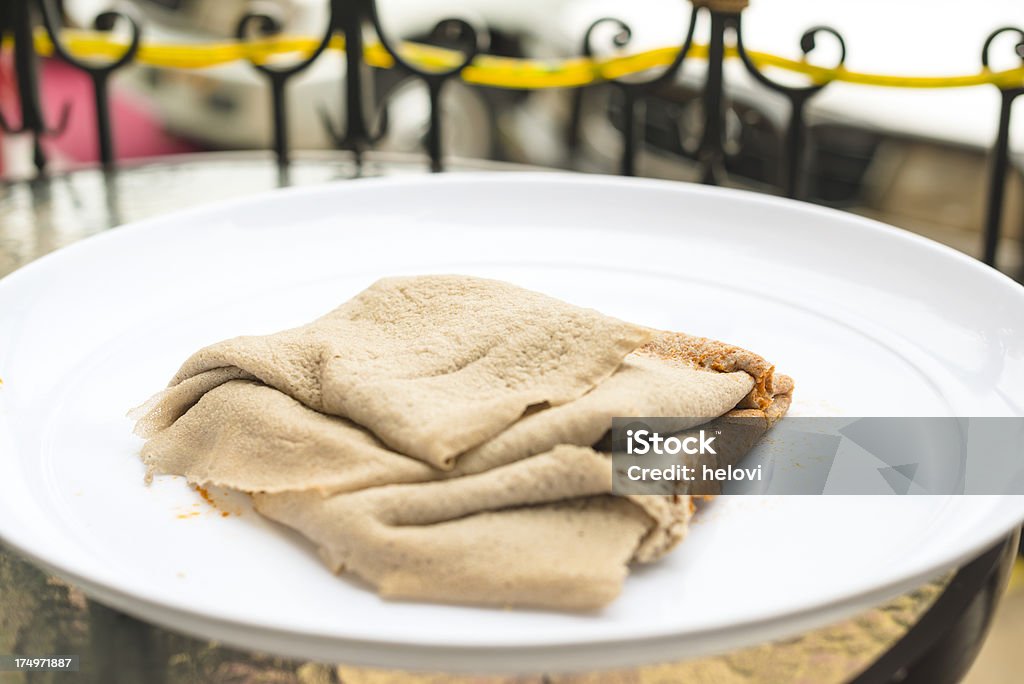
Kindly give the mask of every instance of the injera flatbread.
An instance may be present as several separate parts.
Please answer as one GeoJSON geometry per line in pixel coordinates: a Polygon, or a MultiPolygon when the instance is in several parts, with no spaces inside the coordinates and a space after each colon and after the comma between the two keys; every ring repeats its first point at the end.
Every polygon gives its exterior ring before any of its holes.
{"type": "Polygon", "coordinates": [[[637,506],[624,499],[605,495],[611,488],[610,458],[585,447],[566,446],[482,473],[439,482],[382,486],[325,498],[313,492],[255,495],[257,511],[295,528],[314,541],[328,565],[335,571],[347,571],[372,584],[383,597],[492,605],[535,606],[564,609],[594,609],[617,597],[634,551],[651,526],[651,519],[637,506]]]}
{"type": "Polygon", "coordinates": [[[424,276],[383,279],[325,316],[303,327],[265,336],[238,337],[202,349],[187,360],[170,383],[169,389],[141,407],[138,434],[149,436],[172,424],[222,377],[253,377],[319,412],[348,418],[369,430],[391,448],[442,469],[452,469],[457,455],[493,437],[518,419],[528,407],[544,404],[556,406],[580,397],[615,371],[625,356],[652,338],[654,331],[499,281],[461,276],[424,276]]]}
{"type": "MultiPolygon", "coordinates": [[[[595,445],[610,428],[613,416],[690,417],[676,426],[680,430],[718,417],[745,401],[755,389],[755,378],[735,363],[725,373],[707,368],[708,343],[699,344],[690,337],[667,332],[636,354],[630,355],[613,375],[584,396],[566,404],[532,412],[490,440],[461,456],[454,470],[445,472],[389,449],[369,431],[348,420],[316,412],[283,393],[255,381],[231,380],[209,391],[174,424],[151,437],[141,454],[152,473],[182,475],[196,485],[228,487],[245,491],[277,492],[312,489],[328,492],[351,491],[377,485],[431,480],[480,472],[567,444],[586,446],[595,445]]],[[[763,361],[748,352],[748,367],[763,361]]]]}
{"type": "MultiPolygon", "coordinates": [[[[294,528],[313,541],[327,564],[336,572],[350,572],[371,585],[385,598],[578,610],[597,610],[617,598],[631,562],[650,563],[662,557],[684,538],[694,507],[690,495],[659,495],[611,496],[611,457],[583,446],[563,446],[479,473],[439,481],[385,485],[326,496],[314,490],[253,495],[258,512],[294,528]]],[[[786,377],[775,383],[780,394],[763,409],[735,409],[717,420],[743,417],[748,448],[784,413],[789,404],[791,382],[786,377]]]]}
{"type": "MultiPolygon", "coordinates": [[[[253,494],[257,510],[311,538],[330,567],[354,574],[390,598],[583,610],[600,608],[619,594],[630,563],[656,561],[684,538],[694,506],[687,493],[622,497],[611,496],[611,458],[588,447],[606,434],[614,415],[690,417],[678,429],[741,418],[752,427],[724,446],[722,459],[737,461],[788,408],[792,382],[758,355],[724,343],[677,333],[657,333],[559,303],[546,329],[556,329],[561,316],[571,321],[569,338],[555,338],[556,354],[524,359],[553,342],[518,334],[517,324],[494,313],[492,323],[509,326],[504,335],[474,332],[460,339],[459,322],[504,304],[497,300],[542,297],[501,283],[441,276],[442,282],[420,283],[418,279],[387,279],[328,316],[306,327],[260,338],[237,338],[199,352],[187,362],[166,391],[144,405],[138,430],[150,438],[142,452],[150,472],[184,475],[195,484],[224,486],[253,494]],[[424,449],[412,455],[380,435],[399,424],[394,418],[399,409],[427,421],[474,414],[478,401],[457,395],[486,382],[504,382],[504,387],[483,395],[487,421],[470,422],[476,444],[451,438],[443,451],[424,449]],[[371,431],[350,418],[353,409],[332,392],[358,391],[386,417],[371,431]],[[617,335],[611,345],[586,335],[591,324],[617,335]],[[421,402],[451,401],[445,411],[420,410],[421,402]],[[426,312],[428,327],[414,325],[420,309],[426,312]],[[520,372],[541,374],[540,383],[518,377],[520,372]],[[401,371],[392,374],[386,360],[398,359],[401,371]],[[429,350],[455,335],[443,353],[429,350]],[[374,335],[394,343],[373,347],[374,335]],[[411,387],[408,403],[395,400],[411,387]]],[[[547,297],[515,311],[553,307],[547,297]]]]}

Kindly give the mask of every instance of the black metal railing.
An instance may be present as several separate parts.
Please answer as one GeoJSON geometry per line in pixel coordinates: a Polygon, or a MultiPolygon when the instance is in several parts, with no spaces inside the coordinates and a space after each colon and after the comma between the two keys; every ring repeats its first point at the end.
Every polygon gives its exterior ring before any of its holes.
{"type": "MultiPolygon", "coordinates": [[[[404,57],[395,40],[383,29],[375,0],[323,0],[329,4],[329,19],[317,46],[304,58],[286,67],[253,61],[253,65],[268,81],[273,127],[272,147],[280,168],[286,172],[291,157],[285,94],[292,79],[318,60],[335,36],[344,36],[347,68],[341,87],[344,121],[340,130],[322,110],[321,119],[335,148],[352,152],[358,166],[365,152],[376,145],[387,128],[387,94],[377,111],[368,112],[363,32],[370,27],[399,70],[425,83],[430,105],[425,150],[431,171],[443,171],[442,139],[445,133],[441,115],[446,84],[459,76],[485,48],[484,33],[462,19],[445,19],[436,26],[431,39],[460,49],[463,58],[454,65],[438,68],[425,68],[404,57]]],[[[828,79],[801,87],[788,86],[769,77],[749,54],[743,39],[742,14],[749,0],[691,0],[692,8],[684,33],[685,39],[670,64],[646,81],[636,75],[606,82],[619,93],[622,107],[620,174],[635,174],[643,104],[673,82],[689,56],[699,15],[705,12],[709,20],[707,67],[701,96],[702,130],[695,156],[703,183],[726,184],[726,95],[723,65],[730,38],[747,72],[761,85],[787,98],[789,105],[788,121],[780,145],[774,184],[778,193],[793,198],[805,197],[806,103],[830,84],[828,79]]],[[[94,20],[96,30],[109,30],[119,22],[126,22],[132,34],[121,55],[107,63],[78,59],[62,46],[59,13],[52,0],[4,0],[0,5],[0,33],[11,42],[20,116],[17,124],[0,115],[0,127],[8,133],[22,133],[33,136],[35,165],[39,175],[45,174],[47,161],[39,140],[59,135],[66,127],[71,109],[65,106],[56,122],[45,121],[39,94],[39,75],[33,33],[37,21],[42,23],[58,57],[90,76],[98,121],[96,133],[103,169],[116,171],[117,157],[112,135],[108,82],[114,73],[132,63],[138,54],[143,28],[123,12],[104,12],[94,20]]],[[[1005,189],[1010,168],[1009,131],[1014,100],[1024,92],[1024,87],[1000,84],[1001,102],[997,135],[992,147],[983,235],[983,260],[990,265],[996,262],[1004,211],[1005,189]]],[[[280,20],[264,12],[243,16],[235,33],[240,40],[277,35],[283,29],[280,20]]],[[[616,28],[612,47],[625,48],[633,34],[628,24],[614,17],[604,17],[591,24],[580,42],[582,55],[594,56],[596,28],[605,25],[616,28]]],[[[799,45],[804,55],[811,53],[822,35],[838,42],[840,67],[847,56],[843,37],[831,27],[815,26],[804,33],[799,45]]],[[[589,85],[576,89],[566,139],[571,150],[579,143],[582,102],[589,85]]],[[[992,33],[983,44],[981,63],[987,69],[994,39],[1009,32],[1017,36],[1016,55],[1024,61],[1024,30],[1005,26],[992,33]]]]}

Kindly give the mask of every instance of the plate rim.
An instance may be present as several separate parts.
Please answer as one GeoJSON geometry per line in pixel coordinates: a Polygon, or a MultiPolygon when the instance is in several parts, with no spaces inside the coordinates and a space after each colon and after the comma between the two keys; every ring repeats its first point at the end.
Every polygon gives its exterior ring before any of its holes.
{"type": "Polygon", "coordinates": [[[1024,286],[1000,271],[954,248],[903,228],[872,218],[804,201],[742,189],[708,185],[683,181],[552,170],[548,171],[456,171],[417,176],[395,176],[343,179],[306,185],[278,188],[249,195],[212,201],[118,225],[56,249],[16,269],[0,279],[0,293],[13,282],[18,282],[39,267],[96,245],[126,233],[134,233],[171,219],[185,219],[191,216],[223,211],[258,201],[277,200],[318,194],[326,191],[367,187],[379,187],[458,182],[488,184],[527,183],[586,184],[598,186],[631,186],[697,195],[719,195],[752,204],[766,204],[841,220],[882,235],[906,241],[956,261],[979,274],[1024,292],[1024,286]]]}
{"type": "MultiPolygon", "coordinates": [[[[725,644],[730,633],[769,631],[784,633],[783,625],[806,621],[821,623],[821,615],[850,614],[913,587],[983,551],[1012,530],[1024,516],[1024,497],[1002,496],[986,515],[1002,510],[1006,519],[998,530],[976,537],[958,553],[948,554],[940,567],[932,563],[885,585],[846,595],[830,604],[777,613],[708,630],[636,633],[623,637],[585,637],[541,644],[420,644],[308,632],[231,619],[148,597],[91,579],[62,566],[57,554],[35,553],[29,537],[19,541],[0,520],[0,541],[31,561],[100,596],[121,609],[173,627],[204,633],[200,623],[232,632],[252,643],[258,633],[283,642],[297,638],[343,643],[354,649],[427,649],[439,653],[451,653],[465,663],[474,660],[465,651],[500,652],[509,666],[527,656],[534,663],[549,659],[554,667],[560,658],[544,654],[554,648],[566,658],[577,658],[584,652],[613,660],[618,650],[661,640],[671,641],[672,657],[680,657],[679,640],[712,639],[725,644]],[[1008,524],[1011,507],[1016,522],[1008,524]]],[[[646,188],[693,196],[704,195],[757,204],[768,204],[811,215],[827,216],[832,224],[838,219],[852,227],[883,234],[888,238],[908,241],[954,261],[1003,287],[1011,286],[1024,302],[1024,288],[1011,278],[958,251],[924,237],[869,218],[803,202],[736,189],[712,187],[674,181],[556,172],[477,172],[344,180],[282,189],[208,203],[143,219],[96,234],[50,253],[0,279],[0,296],[38,271],[52,268],[63,260],[76,258],[82,250],[96,249],[106,241],[159,228],[161,224],[266,201],[286,201],[290,198],[338,192],[360,192],[362,188],[457,183],[510,184],[562,184],[602,187],[646,188]]],[[[488,659],[489,666],[501,665],[488,659]]],[[[393,665],[393,658],[383,665],[393,665]]]]}

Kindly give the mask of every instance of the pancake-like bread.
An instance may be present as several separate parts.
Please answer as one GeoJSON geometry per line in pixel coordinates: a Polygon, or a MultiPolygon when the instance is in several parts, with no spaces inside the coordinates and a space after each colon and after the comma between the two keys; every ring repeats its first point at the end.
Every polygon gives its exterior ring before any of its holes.
{"type": "Polygon", "coordinates": [[[314,542],[331,569],[353,573],[390,598],[587,610],[599,608],[618,595],[631,562],[655,562],[683,539],[694,510],[693,498],[683,489],[655,495],[613,496],[611,457],[595,449],[618,416],[672,417],[677,431],[742,419],[745,429],[722,439],[718,465],[739,460],[788,409],[793,382],[761,357],[737,346],[679,333],[650,331],[493,281],[433,276],[383,281],[312,325],[260,338],[236,338],[194,354],[166,390],[140,409],[139,431],[149,437],[141,452],[149,473],[181,475],[196,485],[224,487],[252,494],[258,511],[295,529],[314,542]],[[521,329],[536,326],[551,337],[552,350],[521,329]],[[530,312],[535,318],[508,317],[494,310],[500,298],[511,312],[530,312]],[[446,426],[442,448],[428,442],[440,434],[431,420],[446,426]],[[462,416],[472,437],[459,434],[458,416],[462,416]],[[400,408],[412,418],[400,423],[392,419],[400,408]],[[456,337],[441,350],[432,348],[445,336],[456,337]],[[361,400],[341,401],[341,387],[361,400]],[[482,318],[489,333],[471,331],[482,318]],[[488,328],[506,325],[504,336],[488,328]],[[473,418],[477,403],[485,418],[473,418]]]}
{"type": "Polygon", "coordinates": [[[209,346],[191,356],[172,379],[169,389],[143,406],[136,431],[147,437],[175,422],[183,409],[195,404],[220,377],[251,377],[286,394],[315,411],[348,418],[371,431],[389,447],[441,469],[451,469],[457,455],[493,437],[518,419],[528,407],[541,404],[556,406],[578,398],[614,372],[627,354],[652,338],[654,331],[502,282],[465,276],[425,276],[383,279],[328,314],[307,325],[266,336],[239,337],[209,346]]]}

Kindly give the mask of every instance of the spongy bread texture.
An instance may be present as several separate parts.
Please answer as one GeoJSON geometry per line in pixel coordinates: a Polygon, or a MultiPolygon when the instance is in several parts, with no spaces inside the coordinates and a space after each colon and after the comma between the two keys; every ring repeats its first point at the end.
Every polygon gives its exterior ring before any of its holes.
{"type": "Polygon", "coordinates": [[[239,337],[209,346],[192,355],[173,378],[169,390],[151,404],[138,425],[142,434],[147,436],[178,419],[181,410],[211,389],[206,382],[183,398],[175,388],[213,370],[231,369],[279,390],[315,411],[348,418],[371,431],[388,447],[442,469],[452,468],[458,454],[489,439],[517,420],[528,407],[540,404],[556,406],[578,398],[613,373],[626,355],[653,337],[654,331],[499,281],[463,276],[423,276],[382,279],[333,311],[306,326],[266,336],[239,337]]]}
{"type": "Polygon", "coordinates": [[[633,353],[611,377],[574,402],[530,412],[491,439],[461,455],[452,470],[445,471],[390,449],[366,429],[351,421],[312,410],[283,392],[251,380],[230,380],[205,393],[197,403],[170,426],[152,436],[143,449],[143,459],[154,472],[184,475],[197,484],[229,487],[246,491],[274,492],[313,489],[325,492],[351,491],[381,484],[428,481],[482,472],[566,444],[589,446],[599,442],[616,416],[677,416],[691,419],[678,422],[678,430],[702,423],[729,411],[749,395],[755,383],[746,372],[718,373],[680,361],[633,353]]]}

